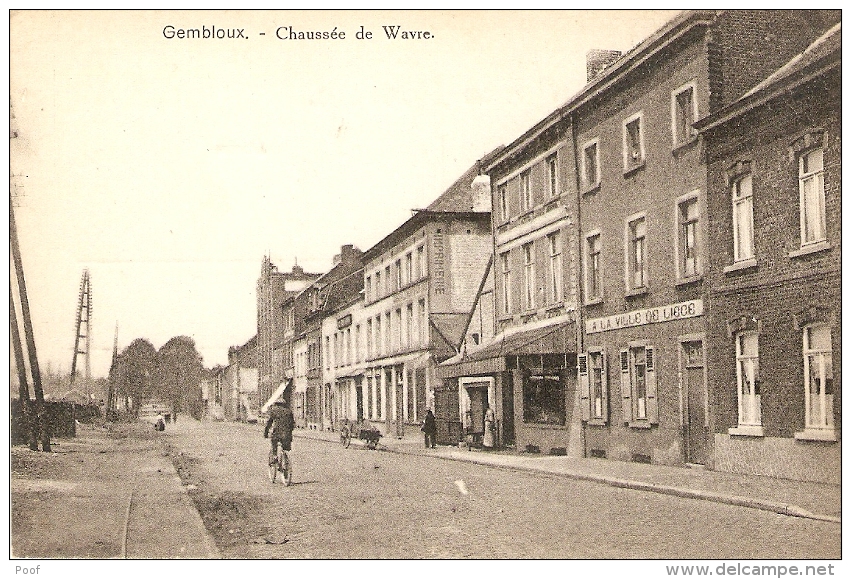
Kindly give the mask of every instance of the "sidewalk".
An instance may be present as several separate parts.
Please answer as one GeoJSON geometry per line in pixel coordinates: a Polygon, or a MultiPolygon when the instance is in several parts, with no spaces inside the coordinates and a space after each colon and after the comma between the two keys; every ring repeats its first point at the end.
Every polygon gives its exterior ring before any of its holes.
{"type": "MultiPolygon", "coordinates": [[[[797,481],[762,476],[734,474],[701,469],[655,465],[601,459],[522,454],[506,451],[488,452],[440,445],[435,449],[424,449],[421,435],[408,434],[403,438],[383,437],[378,449],[401,454],[425,455],[446,460],[470,462],[491,467],[536,473],[578,480],[590,481],[613,486],[758,509],[785,515],[837,523],[841,523],[841,486],[797,481]]],[[[293,436],[340,443],[339,433],[310,430],[296,430],[293,436]]],[[[352,444],[364,444],[360,440],[352,439],[352,444]]]]}
{"type": "Polygon", "coordinates": [[[105,559],[110,558],[143,559],[197,559],[220,558],[219,551],[206,531],[200,517],[168,456],[163,452],[160,437],[144,425],[124,425],[112,425],[110,430],[84,425],[78,426],[76,438],[54,440],[52,453],[33,452],[24,446],[12,446],[12,470],[10,482],[12,517],[11,556],[17,558],[105,559]]]}

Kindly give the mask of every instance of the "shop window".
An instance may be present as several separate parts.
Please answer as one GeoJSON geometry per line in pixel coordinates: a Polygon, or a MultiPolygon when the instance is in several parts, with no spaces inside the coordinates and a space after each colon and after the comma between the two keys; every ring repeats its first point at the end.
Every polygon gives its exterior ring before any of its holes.
{"type": "Polygon", "coordinates": [[[832,346],[830,329],[828,325],[819,324],[804,327],[803,347],[805,409],[805,426],[807,430],[834,430],[833,406],[834,384],[832,366],[832,346]]]}
{"type": "Polygon", "coordinates": [[[823,149],[818,148],[809,151],[799,156],[800,223],[802,246],[825,241],[826,237],[825,199],[824,180],[823,149]]]}
{"type": "Polygon", "coordinates": [[[736,335],[736,357],[737,379],[739,426],[761,426],[761,401],[759,371],[759,361],[758,332],[741,332],[736,335]]]}
{"type": "Polygon", "coordinates": [[[553,425],[565,425],[565,400],[564,385],[561,377],[557,374],[531,374],[526,376],[523,382],[523,412],[524,422],[531,423],[553,425]]]}
{"type": "Polygon", "coordinates": [[[578,370],[583,419],[592,424],[606,425],[608,418],[608,387],[606,358],[604,353],[599,351],[578,355],[578,370]]]}
{"type": "Polygon", "coordinates": [[[647,346],[638,346],[620,350],[622,412],[623,421],[633,426],[648,426],[659,422],[655,365],[655,351],[653,347],[647,346]]]}

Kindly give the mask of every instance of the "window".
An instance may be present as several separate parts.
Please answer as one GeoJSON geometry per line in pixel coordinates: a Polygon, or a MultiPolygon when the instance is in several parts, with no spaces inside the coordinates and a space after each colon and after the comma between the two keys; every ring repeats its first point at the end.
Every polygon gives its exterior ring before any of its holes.
{"type": "Polygon", "coordinates": [[[416,338],[413,331],[414,313],[413,307],[413,303],[409,303],[406,308],[406,313],[405,326],[406,328],[404,336],[404,345],[412,345],[416,338]]]}
{"type": "Polygon", "coordinates": [[[690,84],[672,93],[672,129],[674,146],[681,145],[691,141],[695,137],[696,133],[692,125],[695,121],[697,116],[697,103],[695,97],[695,88],[694,84],[690,84]]]}
{"type": "Polygon", "coordinates": [[[501,253],[500,257],[502,280],[502,310],[503,314],[509,314],[511,311],[511,280],[510,271],[509,252],[501,253]]]}
{"type": "Polygon", "coordinates": [[[419,277],[422,278],[428,275],[428,269],[426,259],[425,250],[424,246],[417,247],[417,258],[419,266],[419,277]]]}
{"type": "Polygon", "coordinates": [[[754,258],[753,209],[752,175],[747,173],[732,183],[733,221],[734,251],[734,261],[739,262],[754,258]]]}
{"type": "Polygon", "coordinates": [[[699,252],[699,216],[700,212],[697,197],[691,197],[680,202],[678,206],[679,235],[678,244],[678,269],[680,276],[685,278],[695,276],[700,273],[699,252]]]}
{"type": "Polygon", "coordinates": [[[643,164],[645,160],[642,122],[643,118],[640,112],[625,121],[623,127],[624,171],[629,171],[643,164]]]}
{"type": "Polygon", "coordinates": [[[603,425],[607,423],[608,411],[608,388],[605,353],[599,351],[578,355],[578,368],[582,406],[582,418],[590,423],[603,425]]]}
{"type": "Polygon", "coordinates": [[[383,343],[384,345],[382,330],[382,324],[381,315],[379,314],[375,319],[375,354],[376,356],[383,352],[383,343]]]}
{"type": "Polygon", "coordinates": [[[509,215],[507,193],[507,188],[505,184],[501,184],[497,189],[498,201],[500,212],[500,216],[503,221],[508,221],[510,216],[509,215]]]}
{"type": "Polygon", "coordinates": [[[352,353],[351,328],[347,328],[345,332],[344,352],[343,357],[343,365],[347,365],[351,364],[352,360],[352,353]]]}
{"type": "Polygon", "coordinates": [[[419,299],[419,310],[420,314],[419,319],[419,323],[420,343],[423,347],[428,345],[428,315],[426,309],[426,303],[425,299],[419,299]]]}
{"type": "Polygon", "coordinates": [[[553,373],[551,374],[531,374],[524,377],[523,384],[523,416],[524,422],[529,423],[556,425],[565,425],[565,398],[564,387],[560,374],[553,373]]]}
{"type": "Polygon", "coordinates": [[[369,302],[372,298],[372,280],[371,276],[367,276],[365,283],[365,299],[369,302]]]}
{"type": "Polygon", "coordinates": [[[385,289],[384,294],[386,295],[390,294],[393,290],[392,285],[391,270],[391,266],[389,265],[385,267],[385,289]]]}
{"type": "Polygon", "coordinates": [[[549,269],[549,273],[551,293],[550,298],[552,303],[556,303],[562,301],[562,252],[561,235],[557,232],[548,236],[548,241],[550,256],[549,269]]]}
{"type": "Polygon", "coordinates": [[[398,290],[402,287],[403,283],[402,278],[402,266],[401,259],[395,261],[395,267],[394,290],[398,290]]]}
{"type": "Polygon", "coordinates": [[[520,174],[520,205],[521,213],[524,213],[528,211],[532,208],[532,196],[530,176],[530,171],[528,170],[520,174]]]}
{"type": "Polygon", "coordinates": [[[391,313],[389,310],[385,315],[385,338],[384,351],[387,353],[391,352],[392,344],[393,328],[391,322],[391,313]]]}
{"type": "Polygon", "coordinates": [[[644,217],[640,217],[628,223],[628,233],[627,261],[628,269],[627,273],[628,281],[628,290],[636,290],[645,288],[647,283],[647,263],[646,259],[647,255],[646,240],[646,221],[644,217]]]}
{"type": "Polygon", "coordinates": [[[739,426],[761,426],[761,409],[759,367],[758,332],[741,332],[736,335],[736,359],[739,426]]]}
{"type": "Polygon", "coordinates": [[[601,248],[600,233],[589,235],[586,239],[587,251],[586,280],[586,301],[592,301],[602,299],[601,255],[601,248]]]}
{"type": "Polygon", "coordinates": [[[366,354],[367,358],[372,356],[373,334],[372,336],[373,328],[373,324],[370,318],[366,323],[366,354]]]}
{"type": "Polygon", "coordinates": [[[805,402],[805,427],[809,430],[833,430],[834,426],[833,409],[833,396],[832,347],[830,327],[826,325],[811,325],[804,328],[803,346],[805,402]]]}
{"type": "Polygon", "coordinates": [[[583,147],[582,164],[582,175],[583,191],[587,191],[597,187],[600,182],[598,141],[594,140],[583,147]]]}
{"type": "Polygon", "coordinates": [[[819,148],[803,154],[799,157],[800,220],[801,226],[801,246],[826,240],[824,175],[823,170],[823,149],[819,148]]]}
{"type": "Polygon", "coordinates": [[[380,296],[383,289],[381,283],[381,272],[379,271],[375,273],[375,297],[376,299],[380,296]]]}
{"type": "Polygon", "coordinates": [[[553,154],[548,157],[546,162],[547,166],[548,180],[548,199],[552,199],[558,196],[558,182],[557,159],[557,154],[553,154]]]}
{"type": "Polygon", "coordinates": [[[634,346],[620,351],[621,383],[622,409],[623,421],[633,426],[641,426],[658,423],[658,406],[656,392],[655,355],[654,347],[646,346],[634,346]]]}
{"type": "Polygon", "coordinates": [[[534,248],[532,243],[528,243],[523,246],[524,268],[524,308],[528,310],[535,307],[535,273],[534,248]]]}
{"type": "Polygon", "coordinates": [[[412,253],[407,253],[405,257],[405,267],[403,273],[402,280],[403,284],[407,284],[414,281],[413,274],[413,262],[412,253]]]}

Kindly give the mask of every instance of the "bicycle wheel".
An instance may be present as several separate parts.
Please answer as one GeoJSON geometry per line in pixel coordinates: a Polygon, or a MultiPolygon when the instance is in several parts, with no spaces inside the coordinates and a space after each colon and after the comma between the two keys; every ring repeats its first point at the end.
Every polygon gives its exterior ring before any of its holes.
{"type": "Polygon", "coordinates": [[[280,457],[281,463],[280,461],[284,485],[286,486],[290,486],[292,479],[292,462],[288,454],[281,449],[280,457]]]}
{"type": "Polygon", "coordinates": [[[271,482],[274,483],[276,479],[279,466],[278,460],[277,456],[270,454],[269,464],[268,469],[268,475],[271,482]]]}

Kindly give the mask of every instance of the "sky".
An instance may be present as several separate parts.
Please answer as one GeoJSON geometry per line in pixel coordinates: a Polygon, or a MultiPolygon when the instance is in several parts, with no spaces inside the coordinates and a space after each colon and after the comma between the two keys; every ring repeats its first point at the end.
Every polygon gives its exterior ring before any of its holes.
{"type": "Polygon", "coordinates": [[[119,351],[141,336],[158,348],[174,335],[192,336],[207,368],[227,362],[227,347],[245,343],[256,331],[256,284],[264,254],[284,272],[296,262],[310,272],[326,272],[343,243],[368,249],[410,217],[412,209],[426,207],[478,159],[500,144],[508,144],[585,86],[585,52],[594,48],[629,50],[674,16],[676,11],[244,12],[158,12],[152,11],[90,12],[22,11],[10,15],[10,97],[17,137],[9,141],[13,200],[40,365],[70,371],[80,279],[85,268],[90,271],[93,301],[91,370],[94,378],[108,374],[116,323],[119,351]],[[244,39],[165,38],[164,28],[241,30],[244,39]],[[295,40],[276,37],[282,27],[298,32],[345,32],[345,39],[295,40]],[[387,39],[383,26],[430,32],[429,39],[387,39]],[[355,38],[362,25],[372,39],[355,38]]]}

